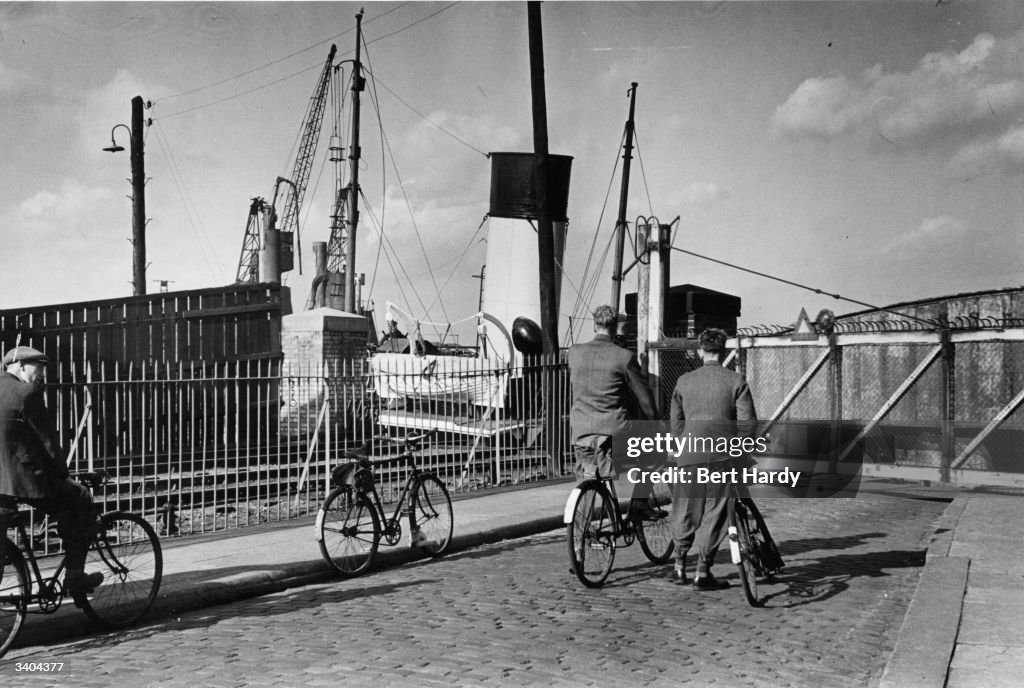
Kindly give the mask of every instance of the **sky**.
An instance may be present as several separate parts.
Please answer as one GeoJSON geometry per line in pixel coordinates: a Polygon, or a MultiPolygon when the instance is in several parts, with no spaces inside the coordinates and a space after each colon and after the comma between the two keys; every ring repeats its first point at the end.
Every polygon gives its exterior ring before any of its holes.
{"type": "MultiPolygon", "coordinates": [[[[573,156],[561,323],[609,299],[611,258],[595,269],[609,244],[618,209],[621,146],[631,82],[637,82],[635,150],[626,215],[631,227],[643,216],[676,223],[675,246],[865,303],[880,305],[963,292],[1019,286],[1024,231],[1024,2],[908,2],[545,2],[542,14],[550,152],[573,156]]],[[[0,100],[4,161],[0,168],[0,309],[130,296],[132,259],[129,155],[104,152],[115,125],[130,122],[132,96],[152,102],[146,115],[147,291],[165,279],[172,291],[228,285],[235,279],[251,197],[272,197],[275,178],[290,175],[303,116],[332,41],[346,80],[355,45],[355,14],[365,7],[363,64],[369,72],[362,113],[361,220],[356,259],[380,322],[387,300],[427,321],[458,321],[477,311],[480,267],[485,263],[491,163],[486,152],[533,150],[526,2],[0,3],[0,100]]],[[[802,308],[853,312],[863,307],[675,251],[671,263],[672,284],[693,283],[742,297],[741,325],[793,323],[802,308]]],[[[325,153],[335,118],[330,102],[302,213],[303,274],[286,273],[296,311],[303,309],[312,277],[312,242],[327,241],[335,175],[325,153]]],[[[349,97],[346,89],[340,126],[347,142],[349,97]]],[[[624,291],[635,290],[635,273],[628,274],[624,291]]],[[[117,129],[118,143],[128,148],[126,131],[117,129]]]]}

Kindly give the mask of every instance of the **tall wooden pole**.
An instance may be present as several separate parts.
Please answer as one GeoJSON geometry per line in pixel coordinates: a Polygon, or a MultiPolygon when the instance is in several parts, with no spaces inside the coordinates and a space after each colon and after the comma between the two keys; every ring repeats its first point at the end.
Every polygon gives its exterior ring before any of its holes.
{"type": "Polygon", "coordinates": [[[356,274],[356,234],[359,215],[358,206],[358,196],[359,190],[358,179],[360,151],[359,139],[360,127],[360,94],[364,87],[364,80],[361,74],[360,52],[361,48],[361,21],[363,14],[361,10],[357,15],[356,47],[352,78],[352,132],[349,158],[350,162],[350,171],[348,236],[346,242],[346,258],[345,311],[357,314],[359,305],[356,301],[356,290],[355,286],[356,274]]]}
{"type": "Polygon", "coordinates": [[[618,216],[615,229],[615,255],[613,265],[611,300],[610,304],[618,314],[620,306],[622,271],[626,222],[627,202],[633,145],[636,90],[638,86],[637,82],[632,82],[630,92],[630,101],[629,114],[626,126],[623,160],[623,167],[618,216]]]}
{"type": "Polygon", "coordinates": [[[132,180],[133,278],[133,293],[137,296],[146,294],[146,247],[145,234],[146,224],[143,114],[144,103],[142,96],[137,96],[132,99],[130,158],[132,180]]]}
{"type": "Polygon", "coordinates": [[[551,215],[547,200],[548,156],[548,135],[546,117],[546,99],[544,77],[543,41],[539,1],[529,1],[528,6],[529,50],[530,56],[532,105],[535,157],[537,165],[536,182],[536,195],[538,210],[538,255],[541,321],[544,354],[555,354],[558,349],[558,306],[555,296],[554,236],[551,215]]]}

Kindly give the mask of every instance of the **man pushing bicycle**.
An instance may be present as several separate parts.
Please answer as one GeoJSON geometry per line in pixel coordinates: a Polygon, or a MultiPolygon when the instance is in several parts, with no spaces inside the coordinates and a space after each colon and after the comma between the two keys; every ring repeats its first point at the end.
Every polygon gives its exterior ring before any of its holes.
{"type": "MultiPolygon", "coordinates": [[[[699,449],[679,453],[676,460],[678,465],[696,474],[699,468],[709,474],[727,467],[736,457],[729,452],[707,451],[706,446],[718,447],[723,438],[729,446],[736,437],[752,437],[756,428],[756,414],[750,389],[741,375],[724,368],[721,363],[726,346],[727,335],[723,330],[711,328],[702,332],[697,339],[703,367],[679,377],[672,396],[670,415],[672,436],[699,449]]],[[[718,548],[725,537],[728,519],[726,489],[724,485],[673,483],[672,522],[676,556],[673,577],[677,584],[686,584],[685,557],[700,532],[700,538],[696,543],[698,557],[693,588],[697,590],[714,590],[729,587],[729,582],[715,578],[710,571],[718,548]]]]}

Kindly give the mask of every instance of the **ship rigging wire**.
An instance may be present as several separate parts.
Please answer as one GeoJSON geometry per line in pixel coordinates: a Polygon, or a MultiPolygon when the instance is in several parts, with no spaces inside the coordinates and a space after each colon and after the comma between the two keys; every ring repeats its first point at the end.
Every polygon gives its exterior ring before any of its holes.
{"type": "MultiPolygon", "coordinates": [[[[355,26],[339,33],[284,56],[237,74],[212,83],[197,87],[184,91],[161,97],[161,101],[169,100],[201,91],[236,80],[304,53],[336,40],[355,30],[355,26]]],[[[392,13],[411,3],[405,2],[375,17],[367,19],[363,25],[367,25],[392,13]]]]}
{"type": "MultiPolygon", "coordinates": [[[[162,116],[166,118],[174,117],[232,100],[290,79],[294,78],[319,67],[318,63],[301,70],[240,92],[203,104],[197,105],[162,116]]],[[[160,100],[166,100],[229,82],[296,55],[300,54],[352,31],[353,29],[349,29],[334,37],[321,41],[295,53],[262,66],[254,68],[234,77],[229,77],[216,83],[161,98],[160,100]]],[[[450,4],[431,14],[388,34],[379,37],[368,43],[364,41],[363,46],[368,45],[403,32],[438,15],[460,3],[456,2],[450,4]]],[[[373,19],[378,19],[404,6],[403,5],[373,19]]]]}
{"type": "Polygon", "coordinates": [[[898,316],[928,324],[931,327],[935,327],[935,321],[928,320],[861,301],[842,296],[837,293],[832,293],[804,284],[766,273],[677,247],[672,246],[672,250],[738,270],[773,280],[835,299],[849,302],[875,310],[890,313],[898,316]]]}
{"type": "MultiPolygon", "coordinates": [[[[582,328],[583,318],[579,317],[581,311],[587,308],[600,281],[600,274],[604,267],[607,256],[615,232],[613,232],[599,262],[596,266],[592,277],[590,271],[593,264],[593,258],[613,185],[618,168],[620,158],[619,151],[623,148],[626,132],[624,128],[619,144],[616,149],[614,161],[605,197],[593,236],[581,280],[582,288],[577,291],[577,298],[570,316],[570,323],[578,322],[582,328]]],[[[575,334],[572,330],[572,323],[568,333],[570,340],[575,340],[575,334]]]]}
{"type": "Polygon", "coordinates": [[[377,83],[395,98],[422,119],[453,139],[461,144],[486,158],[490,158],[489,154],[477,148],[435,122],[421,112],[405,100],[400,96],[378,77],[375,77],[377,83]]]}
{"type": "Polygon", "coordinates": [[[167,162],[169,174],[181,200],[189,225],[196,236],[197,244],[207,265],[215,279],[220,277],[210,256],[216,254],[197,207],[188,190],[182,174],[165,133],[160,129],[149,127],[146,133],[147,141],[149,129],[155,129],[154,137],[167,162]]]}

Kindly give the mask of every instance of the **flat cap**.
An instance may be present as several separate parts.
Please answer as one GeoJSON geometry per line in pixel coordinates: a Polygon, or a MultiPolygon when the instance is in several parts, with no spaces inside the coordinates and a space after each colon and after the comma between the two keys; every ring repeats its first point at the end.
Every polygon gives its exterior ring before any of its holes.
{"type": "Polygon", "coordinates": [[[7,352],[2,361],[2,365],[5,366],[17,362],[34,362],[46,364],[50,361],[47,356],[42,352],[32,347],[26,346],[17,346],[7,352]]]}

